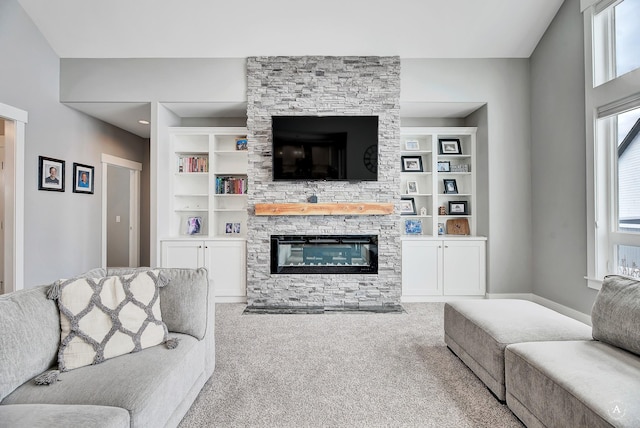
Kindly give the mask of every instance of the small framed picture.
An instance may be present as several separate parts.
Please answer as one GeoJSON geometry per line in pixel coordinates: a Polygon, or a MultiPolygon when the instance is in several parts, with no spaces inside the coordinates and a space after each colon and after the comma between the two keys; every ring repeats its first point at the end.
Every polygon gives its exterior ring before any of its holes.
{"type": "Polygon", "coordinates": [[[444,193],[447,194],[457,194],[458,190],[457,186],[456,179],[445,179],[443,180],[444,186],[444,193]]]}
{"type": "Polygon", "coordinates": [[[419,142],[415,140],[408,140],[406,141],[405,142],[405,150],[410,151],[416,151],[420,150],[419,146],[419,142]]]}
{"type": "Polygon", "coordinates": [[[407,194],[419,194],[417,181],[407,181],[407,194]]]}
{"type": "Polygon", "coordinates": [[[38,175],[38,190],[65,192],[65,161],[47,157],[39,156],[38,175]]]}
{"type": "Polygon", "coordinates": [[[248,150],[247,139],[245,138],[237,138],[236,141],[236,150],[248,150]]]}
{"type": "Polygon", "coordinates": [[[467,215],[468,213],[467,205],[467,201],[449,201],[448,206],[449,204],[449,210],[448,208],[449,215],[467,215]]]}
{"type": "Polygon", "coordinates": [[[423,172],[423,167],[422,160],[421,156],[401,156],[402,164],[402,172],[423,172]]]}
{"type": "Polygon", "coordinates": [[[444,235],[445,233],[445,224],[443,223],[438,223],[438,235],[444,235]]]}
{"type": "Polygon", "coordinates": [[[444,155],[455,155],[462,154],[461,145],[459,139],[439,139],[439,154],[444,155]]]}
{"type": "Polygon", "coordinates": [[[233,233],[233,223],[226,223],[225,226],[225,233],[229,234],[232,233],[233,233]]]}
{"type": "Polygon", "coordinates": [[[418,235],[422,234],[422,224],[421,220],[405,220],[405,233],[408,235],[418,235]]]}
{"type": "Polygon", "coordinates": [[[238,234],[240,233],[241,229],[241,223],[233,223],[233,233],[238,234]]]}
{"type": "Polygon", "coordinates": [[[437,171],[440,172],[451,172],[451,166],[450,161],[438,161],[437,164],[437,171]]]}
{"type": "Polygon", "coordinates": [[[73,175],[74,179],[72,192],[79,193],[94,194],[94,167],[89,165],[85,165],[76,163],[73,163],[73,175]]]}
{"type": "Polygon", "coordinates": [[[414,198],[402,198],[400,204],[400,214],[403,215],[417,215],[415,202],[414,198]]]}
{"type": "Polygon", "coordinates": [[[192,235],[201,233],[202,219],[201,217],[188,217],[187,222],[187,233],[188,235],[192,235]]]}

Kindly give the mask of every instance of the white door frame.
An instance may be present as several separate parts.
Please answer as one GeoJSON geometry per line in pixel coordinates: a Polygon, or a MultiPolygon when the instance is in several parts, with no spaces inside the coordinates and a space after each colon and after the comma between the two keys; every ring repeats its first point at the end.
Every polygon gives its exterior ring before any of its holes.
{"type": "Polygon", "coordinates": [[[101,157],[102,167],[102,267],[107,268],[107,168],[108,165],[126,168],[130,171],[130,201],[129,254],[129,266],[135,267],[139,266],[139,247],[140,225],[140,173],[142,169],[142,164],[137,162],[102,153],[101,157]]]}
{"type": "Polygon", "coordinates": [[[28,120],[28,112],[5,104],[0,103],[0,117],[6,119],[5,130],[5,142],[6,146],[5,157],[6,166],[5,171],[5,220],[5,293],[19,290],[24,288],[24,217],[25,137],[26,124],[28,120]]]}

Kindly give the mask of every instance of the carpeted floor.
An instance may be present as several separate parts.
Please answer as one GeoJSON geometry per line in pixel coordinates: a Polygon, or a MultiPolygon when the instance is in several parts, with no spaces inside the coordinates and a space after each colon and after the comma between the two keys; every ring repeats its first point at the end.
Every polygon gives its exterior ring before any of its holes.
{"type": "Polygon", "coordinates": [[[216,341],[217,363],[216,370],[181,423],[180,428],[204,427],[523,427],[506,406],[499,403],[475,376],[445,345],[443,339],[443,303],[415,303],[403,305],[405,312],[386,314],[362,313],[346,313],[291,315],[242,314],[245,304],[218,304],[216,318],[216,341]]]}

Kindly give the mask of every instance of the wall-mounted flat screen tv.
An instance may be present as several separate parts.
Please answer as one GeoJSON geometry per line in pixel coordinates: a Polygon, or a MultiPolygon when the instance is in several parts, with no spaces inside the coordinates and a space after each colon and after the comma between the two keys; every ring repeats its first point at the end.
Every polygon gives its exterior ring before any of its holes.
{"type": "Polygon", "coordinates": [[[378,150],[378,116],[272,116],[273,150],[273,180],[334,180],[357,181],[377,180],[378,150]]]}

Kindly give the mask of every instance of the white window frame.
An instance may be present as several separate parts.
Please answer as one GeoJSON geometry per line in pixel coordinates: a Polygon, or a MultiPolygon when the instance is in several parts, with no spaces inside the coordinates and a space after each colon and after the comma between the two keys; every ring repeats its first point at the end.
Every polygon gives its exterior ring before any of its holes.
{"type": "Polygon", "coordinates": [[[611,23],[613,18],[602,15],[598,21],[594,17],[604,9],[622,0],[581,0],[584,22],[586,139],[587,151],[586,167],[587,207],[587,273],[585,277],[589,288],[600,290],[604,275],[614,272],[614,251],[617,245],[640,245],[640,237],[635,234],[617,231],[617,203],[615,199],[617,194],[617,145],[610,142],[617,141],[615,126],[599,120],[627,111],[640,106],[640,68],[615,78],[615,41],[611,37],[603,42],[606,46],[596,46],[593,35],[597,25],[612,27],[611,23]],[[595,85],[596,77],[609,76],[613,78],[599,85],[595,85]]]}

